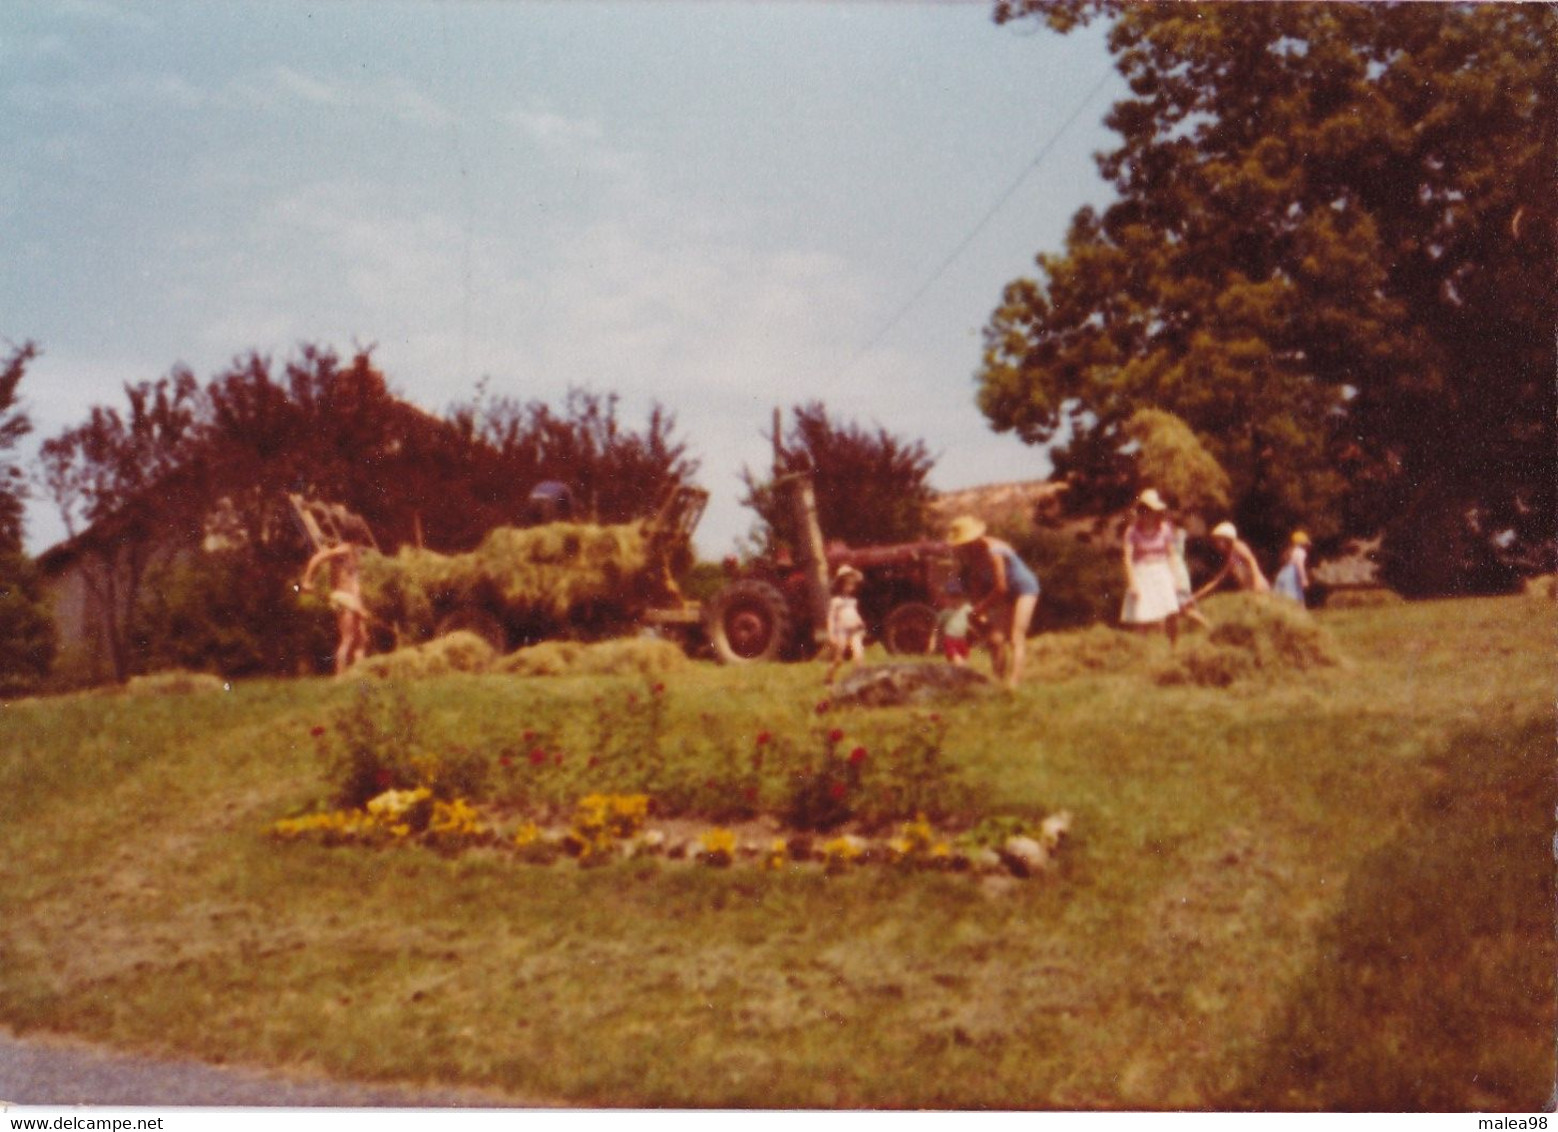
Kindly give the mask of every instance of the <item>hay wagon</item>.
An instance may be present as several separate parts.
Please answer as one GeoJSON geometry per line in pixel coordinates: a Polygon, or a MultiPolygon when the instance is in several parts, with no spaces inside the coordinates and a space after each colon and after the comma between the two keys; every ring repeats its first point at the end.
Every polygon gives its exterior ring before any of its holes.
{"type": "Polygon", "coordinates": [[[558,520],[533,526],[494,528],[471,552],[449,555],[406,545],[392,555],[380,553],[365,522],[342,506],[293,495],[288,497],[299,526],[316,551],[350,539],[365,547],[361,567],[362,597],[377,633],[392,638],[394,646],[417,643],[458,630],[474,632],[500,651],[558,636],[597,638],[627,633],[643,625],[651,608],[671,613],[685,609],[674,575],[690,558],[690,537],[707,502],[707,492],[679,484],[668,491],[655,514],[638,522],[606,525],[558,520]]]}

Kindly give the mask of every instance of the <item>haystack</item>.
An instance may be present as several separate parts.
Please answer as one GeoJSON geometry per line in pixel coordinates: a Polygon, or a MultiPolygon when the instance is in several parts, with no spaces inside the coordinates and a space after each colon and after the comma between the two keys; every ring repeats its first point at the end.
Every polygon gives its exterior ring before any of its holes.
{"type": "Polygon", "coordinates": [[[431,639],[445,618],[477,610],[490,614],[515,638],[548,636],[568,626],[607,631],[631,621],[647,607],[674,599],[664,564],[652,559],[650,541],[639,524],[602,526],[577,523],[555,523],[533,528],[496,528],[469,554],[449,555],[408,547],[391,557],[370,552],[363,557],[362,586],[365,605],[376,619],[395,628],[403,640],[431,639]]]}

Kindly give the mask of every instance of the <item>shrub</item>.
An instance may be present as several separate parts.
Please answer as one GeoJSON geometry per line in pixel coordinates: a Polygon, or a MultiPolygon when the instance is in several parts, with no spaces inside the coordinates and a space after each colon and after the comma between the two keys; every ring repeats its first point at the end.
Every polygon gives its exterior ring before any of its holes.
{"type": "Polygon", "coordinates": [[[56,629],[45,602],[41,578],[33,562],[19,554],[0,554],[0,696],[16,697],[37,691],[51,668],[57,649],[56,629]]]}
{"type": "Polygon", "coordinates": [[[316,601],[301,602],[291,589],[292,570],[274,569],[241,550],[198,554],[151,571],[127,631],[138,655],[135,666],[145,671],[173,668],[213,673],[226,677],[326,670],[334,645],[333,619],[327,607],[316,601]]]}

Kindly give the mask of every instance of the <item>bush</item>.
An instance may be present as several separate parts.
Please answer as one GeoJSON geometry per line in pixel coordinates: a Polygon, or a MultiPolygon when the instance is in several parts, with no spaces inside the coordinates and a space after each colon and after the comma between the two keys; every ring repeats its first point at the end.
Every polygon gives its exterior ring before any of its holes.
{"type": "Polygon", "coordinates": [[[178,669],[208,672],[227,677],[325,671],[334,647],[333,617],[320,602],[301,603],[292,588],[293,568],[264,562],[242,551],[202,553],[151,572],[128,630],[137,655],[135,666],[143,671],[178,669]]]}
{"type": "Polygon", "coordinates": [[[0,696],[14,697],[36,693],[51,668],[57,649],[56,629],[45,600],[41,577],[31,560],[14,553],[0,555],[0,696]]]}

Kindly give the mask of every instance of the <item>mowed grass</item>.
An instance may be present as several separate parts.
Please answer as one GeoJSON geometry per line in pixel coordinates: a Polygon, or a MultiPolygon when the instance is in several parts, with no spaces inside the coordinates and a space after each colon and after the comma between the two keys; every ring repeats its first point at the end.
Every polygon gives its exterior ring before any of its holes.
{"type": "MultiPolygon", "coordinates": [[[[489,851],[448,858],[415,847],[376,851],[275,842],[267,826],[326,793],[311,730],[351,701],[351,686],[326,680],[246,683],[224,693],[33,700],[0,708],[0,1022],[156,1052],[377,1080],[491,1086],[522,1102],[608,1106],[1132,1108],[1534,1108],[1548,1105],[1554,1077],[1553,604],[1517,597],[1322,613],[1347,665],[1228,690],[1157,686],[1142,672],[1027,683],[1018,694],[948,707],[948,756],[991,809],[1074,812],[1074,836],[1054,874],[1023,882],[866,868],[845,874],[716,870],[651,859],[590,869],[528,866],[489,851]]],[[[438,739],[494,748],[528,726],[583,736],[602,704],[642,686],[629,679],[466,676],[416,682],[408,694],[438,739]]],[[[667,737],[806,728],[822,688],[818,665],[725,669],[702,665],[669,677],[667,737]]],[[[902,720],[900,710],[836,714],[863,737],[902,720]]]]}

